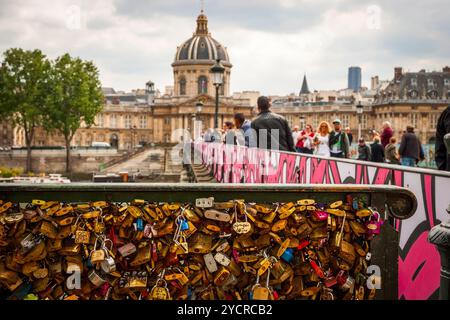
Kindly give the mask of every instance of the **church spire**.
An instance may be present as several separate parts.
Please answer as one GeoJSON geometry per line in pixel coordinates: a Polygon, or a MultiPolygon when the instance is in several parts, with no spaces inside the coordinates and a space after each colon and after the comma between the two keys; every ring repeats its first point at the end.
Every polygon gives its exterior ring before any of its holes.
{"type": "Polygon", "coordinates": [[[305,73],[303,80],[302,86],[301,88],[300,95],[306,94],[310,94],[306,77],[306,75],[305,73]]]}

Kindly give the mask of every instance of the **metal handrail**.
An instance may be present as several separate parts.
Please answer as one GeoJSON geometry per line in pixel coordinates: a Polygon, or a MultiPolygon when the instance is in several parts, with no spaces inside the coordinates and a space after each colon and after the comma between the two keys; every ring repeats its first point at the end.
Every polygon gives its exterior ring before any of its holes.
{"type": "Polygon", "coordinates": [[[356,195],[361,198],[366,198],[367,203],[377,207],[384,214],[386,207],[388,214],[399,219],[406,219],[412,216],[417,208],[417,200],[414,194],[408,189],[394,186],[376,185],[311,185],[289,184],[285,185],[273,184],[201,184],[179,183],[175,184],[141,183],[99,183],[95,184],[81,183],[63,184],[59,185],[51,184],[26,184],[19,183],[0,185],[0,199],[18,202],[29,203],[34,199],[63,201],[64,202],[82,202],[104,200],[114,202],[127,202],[137,199],[159,202],[195,202],[195,198],[214,197],[216,201],[225,201],[244,198],[250,202],[283,202],[294,201],[304,198],[313,198],[317,201],[327,202],[331,201],[342,200],[344,195],[351,194],[356,195]]]}

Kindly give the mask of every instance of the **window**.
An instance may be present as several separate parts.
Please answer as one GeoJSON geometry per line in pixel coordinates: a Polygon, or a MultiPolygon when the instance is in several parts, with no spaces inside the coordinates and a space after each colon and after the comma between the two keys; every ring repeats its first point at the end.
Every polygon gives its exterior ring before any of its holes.
{"type": "Polygon", "coordinates": [[[186,81],[185,77],[181,77],[179,82],[180,88],[180,95],[186,95],[186,81]]]}
{"type": "Polygon", "coordinates": [[[100,127],[104,127],[104,116],[103,114],[99,114],[97,118],[97,126],[100,127]]]}
{"type": "Polygon", "coordinates": [[[417,78],[411,78],[411,86],[413,87],[417,87],[417,78]]]}
{"type": "Polygon", "coordinates": [[[111,128],[117,128],[117,116],[116,114],[112,114],[110,118],[110,124],[111,128]]]}
{"type": "Polygon", "coordinates": [[[431,89],[433,89],[435,86],[434,80],[432,79],[428,79],[427,83],[428,81],[428,87],[431,89]]]}
{"type": "Polygon", "coordinates": [[[408,118],[409,124],[415,128],[417,128],[418,121],[419,115],[416,113],[410,113],[408,116],[408,118]]]}
{"type": "Polygon", "coordinates": [[[200,76],[198,79],[198,94],[207,94],[208,92],[208,80],[206,76],[200,76]]]}
{"type": "Polygon", "coordinates": [[[349,121],[350,123],[349,118],[350,118],[349,115],[343,115],[342,118],[342,124],[343,128],[345,128],[349,127],[349,121]]]}
{"type": "Polygon", "coordinates": [[[147,127],[147,116],[145,115],[141,115],[140,118],[140,128],[142,129],[146,129],[147,127]]]}
{"type": "Polygon", "coordinates": [[[450,86],[450,79],[446,78],[445,80],[444,78],[444,84],[447,88],[448,87],[450,86]]]}
{"type": "Polygon", "coordinates": [[[435,129],[437,128],[437,124],[439,115],[435,113],[434,113],[430,115],[430,129],[435,129]]]}
{"type": "Polygon", "coordinates": [[[317,129],[319,125],[318,115],[316,114],[313,115],[312,125],[314,129],[317,129]]]}
{"type": "Polygon", "coordinates": [[[367,114],[363,114],[361,117],[361,125],[362,129],[366,129],[368,126],[368,116],[367,114]]]}
{"type": "Polygon", "coordinates": [[[130,128],[132,127],[131,115],[125,115],[124,122],[125,128],[129,129],[130,128]]]}
{"type": "Polygon", "coordinates": [[[170,125],[170,117],[165,117],[164,120],[164,124],[166,125],[170,125]]]}

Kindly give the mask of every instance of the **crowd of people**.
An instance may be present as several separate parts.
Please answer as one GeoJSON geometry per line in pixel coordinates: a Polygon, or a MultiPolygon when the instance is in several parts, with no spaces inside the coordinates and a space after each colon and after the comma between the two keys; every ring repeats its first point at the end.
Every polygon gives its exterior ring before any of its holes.
{"type": "MultiPolygon", "coordinates": [[[[382,163],[387,163],[413,167],[417,166],[419,162],[424,160],[424,150],[419,139],[414,132],[414,127],[408,126],[402,134],[399,148],[391,124],[387,121],[382,124],[381,133],[372,130],[372,142],[368,144],[362,136],[358,138],[357,150],[352,150],[353,135],[348,127],[343,130],[341,119],[335,119],[331,125],[325,121],[320,122],[319,127],[315,128],[310,124],[306,124],[304,128],[296,126],[291,130],[286,119],[270,110],[270,99],[266,97],[260,97],[257,102],[259,115],[251,121],[245,118],[243,114],[236,114],[233,122],[226,122],[221,133],[211,131],[204,134],[201,139],[208,142],[219,141],[229,144],[292,152],[338,158],[350,158],[354,157],[358,160],[382,163]]],[[[445,135],[445,131],[450,132],[450,105],[441,117],[444,128],[436,135],[445,135]]],[[[438,166],[443,171],[448,165],[448,154],[443,156],[436,149],[436,161],[440,156],[438,166]]],[[[436,144],[440,146],[444,144],[439,140],[436,144]]]]}

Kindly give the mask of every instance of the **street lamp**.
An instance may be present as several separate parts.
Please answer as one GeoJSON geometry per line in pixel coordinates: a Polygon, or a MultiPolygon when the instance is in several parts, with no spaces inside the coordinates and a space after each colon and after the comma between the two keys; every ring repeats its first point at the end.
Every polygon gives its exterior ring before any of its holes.
{"type": "Polygon", "coordinates": [[[197,121],[197,114],[200,114],[202,111],[203,105],[204,104],[200,101],[196,103],[196,108],[195,113],[192,114],[193,128],[193,140],[195,140],[200,136],[201,126],[197,124],[200,122],[201,124],[201,121],[197,121]]]}
{"type": "Polygon", "coordinates": [[[302,131],[304,129],[305,121],[305,117],[306,116],[302,115],[299,117],[300,121],[300,130],[302,131]]]}
{"type": "Polygon", "coordinates": [[[361,129],[362,115],[364,110],[364,108],[360,101],[356,107],[356,109],[358,117],[358,140],[361,139],[361,129]]]}
{"type": "Polygon", "coordinates": [[[215,129],[218,129],[218,124],[219,102],[219,89],[223,84],[223,77],[225,69],[220,62],[220,59],[217,59],[215,64],[210,70],[213,75],[213,83],[216,89],[216,99],[215,112],[214,125],[215,129]]]}

